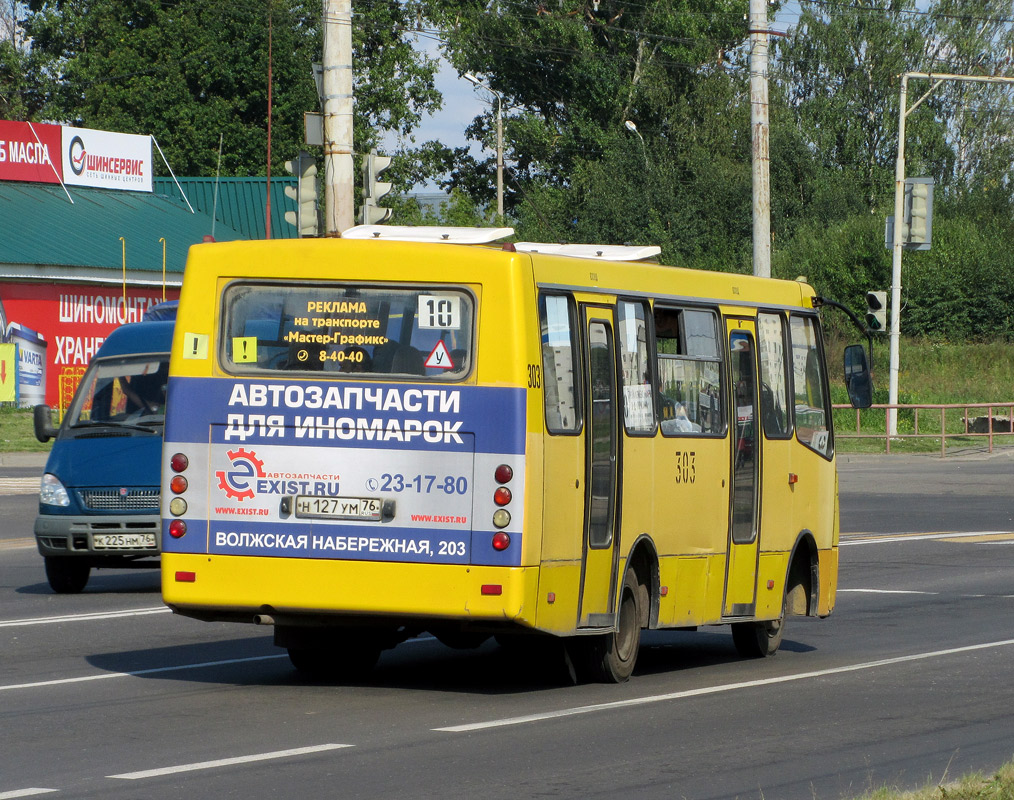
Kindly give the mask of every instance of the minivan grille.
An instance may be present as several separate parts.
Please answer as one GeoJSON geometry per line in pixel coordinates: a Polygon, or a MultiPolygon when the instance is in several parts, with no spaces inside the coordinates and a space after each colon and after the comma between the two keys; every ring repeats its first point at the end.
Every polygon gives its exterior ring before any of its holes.
{"type": "Polygon", "coordinates": [[[78,492],[82,503],[87,509],[99,511],[122,510],[157,510],[159,506],[159,488],[126,488],[122,489],[83,489],[78,492]]]}

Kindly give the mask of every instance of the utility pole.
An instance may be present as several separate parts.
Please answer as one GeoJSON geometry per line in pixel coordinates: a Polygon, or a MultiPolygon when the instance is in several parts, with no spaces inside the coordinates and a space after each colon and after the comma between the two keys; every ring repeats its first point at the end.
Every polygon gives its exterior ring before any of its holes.
{"type": "Polygon", "coordinates": [[[503,173],[504,164],[503,155],[502,95],[488,84],[481,81],[478,77],[471,73],[465,73],[463,77],[478,88],[486,89],[496,97],[497,101],[496,128],[496,169],[497,191],[497,212],[499,219],[504,217],[504,196],[503,173]]]}
{"type": "Polygon", "coordinates": [[[352,17],[351,0],[323,0],[323,51],[322,66],[325,197],[325,236],[335,237],[354,225],[353,113],[352,41],[352,17]]]}
{"type": "Polygon", "coordinates": [[[751,38],[750,79],[752,144],[753,245],[753,272],[755,276],[770,277],[771,240],[770,229],[769,109],[768,94],[768,35],[767,0],[749,0],[749,30],[751,38]]]}

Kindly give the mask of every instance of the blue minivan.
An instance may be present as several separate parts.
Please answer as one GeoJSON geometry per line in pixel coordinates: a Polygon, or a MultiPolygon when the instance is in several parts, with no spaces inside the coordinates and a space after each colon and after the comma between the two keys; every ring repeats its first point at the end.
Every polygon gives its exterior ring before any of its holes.
{"type": "Polygon", "coordinates": [[[38,549],[44,558],[47,578],[55,593],[77,593],[84,589],[93,568],[150,568],[159,567],[160,539],[159,504],[160,465],[166,389],[176,301],[153,306],[142,322],[121,326],[111,333],[92,360],[60,425],[54,426],[50,406],[35,406],[35,437],[44,442],[56,437],[41,480],[39,511],[34,528],[38,549]]]}

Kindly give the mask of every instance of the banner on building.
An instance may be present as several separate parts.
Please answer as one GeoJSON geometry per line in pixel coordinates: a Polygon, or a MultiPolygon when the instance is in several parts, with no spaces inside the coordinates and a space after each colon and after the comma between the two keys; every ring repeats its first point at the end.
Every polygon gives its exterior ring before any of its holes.
{"type": "Polygon", "coordinates": [[[152,192],[152,137],[63,126],[0,120],[0,180],[56,183],[97,188],[152,192]]]}

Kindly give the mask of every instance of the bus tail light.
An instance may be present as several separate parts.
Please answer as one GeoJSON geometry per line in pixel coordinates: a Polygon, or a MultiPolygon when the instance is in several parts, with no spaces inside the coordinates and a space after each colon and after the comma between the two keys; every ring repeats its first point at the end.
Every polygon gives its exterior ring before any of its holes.
{"type": "Polygon", "coordinates": [[[483,584],[480,591],[482,595],[488,595],[497,596],[502,595],[502,585],[496,584],[483,584]]]}
{"type": "Polygon", "coordinates": [[[191,571],[177,571],[175,574],[175,580],[178,582],[196,582],[196,573],[191,571]]]}
{"type": "Polygon", "coordinates": [[[494,502],[499,506],[504,506],[510,503],[512,498],[512,494],[508,488],[501,486],[496,489],[494,493],[494,502]]]}
{"type": "Polygon", "coordinates": [[[189,459],[184,453],[175,453],[170,460],[170,466],[173,471],[177,473],[181,473],[187,469],[189,465],[189,459]]]}
{"type": "Polygon", "coordinates": [[[510,482],[513,476],[513,470],[508,464],[501,464],[496,468],[494,477],[498,484],[504,484],[510,482]]]}
{"type": "Polygon", "coordinates": [[[501,508],[494,512],[492,521],[495,527],[499,528],[503,528],[510,524],[511,516],[509,512],[505,509],[501,508]]]}
{"type": "Polygon", "coordinates": [[[499,531],[493,535],[492,544],[494,550],[503,551],[507,549],[510,545],[511,540],[509,534],[503,531],[499,531]]]}
{"type": "Polygon", "coordinates": [[[170,489],[175,494],[182,494],[188,487],[188,481],[183,475],[175,475],[170,482],[170,489]]]}
{"type": "Polygon", "coordinates": [[[170,522],[169,527],[169,533],[174,538],[180,538],[186,534],[187,526],[183,520],[179,519],[175,519],[170,522]]]}

